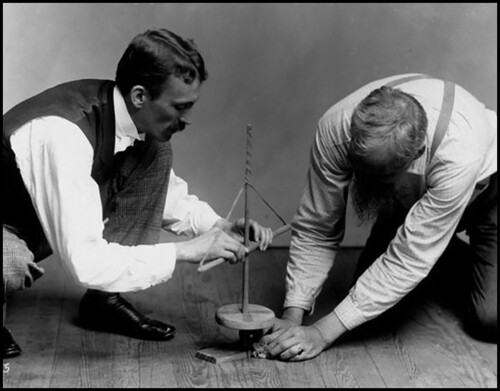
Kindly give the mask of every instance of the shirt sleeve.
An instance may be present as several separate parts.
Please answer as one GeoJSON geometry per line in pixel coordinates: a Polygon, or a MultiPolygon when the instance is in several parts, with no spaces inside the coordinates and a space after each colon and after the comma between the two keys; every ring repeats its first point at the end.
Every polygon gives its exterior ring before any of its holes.
{"type": "Polygon", "coordinates": [[[313,311],[314,303],[332,266],[340,243],[344,237],[347,191],[350,179],[350,172],[345,166],[343,147],[335,144],[331,139],[328,128],[320,125],[316,133],[310,156],[310,163],[305,186],[300,203],[291,225],[292,231],[290,247],[290,256],[287,266],[285,307],[298,307],[308,311],[313,311]]]}
{"type": "Polygon", "coordinates": [[[379,315],[394,305],[419,284],[426,276],[447,247],[471,196],[480,171],[480,160],[466,162],[448,161],[439,161],[428,178],[428,190],[413,206],[385,252],[362,274],[347,296],[334,310],[340,320],[346,328],[351,329],[379,315]]]}
{"type": "Polygon", "coordinates": [[[141,290],[168,280],[172,275],[176,261],[175,243],[163,243],[156,245],[123,246],[116,243],[108,243],[103,237],[102,208],[98,185],[91,176],[93,149],[84,134],[75,124],[60,117],[42,117],[28,123],[16,131],[11,137],[11,143],[23,181],[31,198],[49,243],[55,254],[59,256],[66,270],[83,286],[110,292],[120,292],[141,290]]]}
{"type": "Polygon", "coordinates": [[[191,237],[199,235],[209,230],[221,218],[206,202],[199,200],[197,196],[188,193],[188,183],[181,178],[175,175],[175,171],[171,170],[164,214],[163,228],[179,235],[183,234],[191,237]]]}

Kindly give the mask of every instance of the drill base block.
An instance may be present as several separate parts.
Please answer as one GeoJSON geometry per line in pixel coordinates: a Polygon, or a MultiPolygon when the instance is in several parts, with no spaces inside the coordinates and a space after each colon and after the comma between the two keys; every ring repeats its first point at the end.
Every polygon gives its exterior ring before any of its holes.
{"type": "Polygon", "coordinates": [[[242,304],[229,304],[219,308],[215,315],[217,323],[225,327],[238,330],[255,330],[264,329],[272,326],[275,319],[275,315],[273,311],[263,306],[252,304],[248,304],[248,312],[242,313],[242,304]]]}

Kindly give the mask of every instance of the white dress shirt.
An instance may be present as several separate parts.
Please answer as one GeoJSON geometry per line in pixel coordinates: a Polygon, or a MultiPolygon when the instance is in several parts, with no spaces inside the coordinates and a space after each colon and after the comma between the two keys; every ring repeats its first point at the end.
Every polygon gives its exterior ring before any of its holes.
{"type": "MultiPolygon", "coordinates": [[[[360,277],[347,296],[334,310],[339,319],[347,329],[351,329],[377,316],[395,304],[409,292],[425,277],[446,248],[471,197],[476,183],[497,171],[497,134],[496,115],[461,87],[456,85],[454,107],[449,128],[431,162],[429,154],[442,101],[444,82],[434,79],[422,79],[402,84],[396,87],[414,96],[424,107],[429,123],[426,151],[421,157],[414,161],[407,171],[407,177],[417,178],[422,186],[422,196],[406,206],[410,207],[405,223],[400,227],[387,249],[360,277]]],[[[373,82],[356,91],[331,107],[320,119],[311,152],[311,161],[306,184],[299,207],[292,223],[292,234],[287,274],[287,291],[284,307],[297,307],[307,310],[313,310],[315,300],[332,266],[345,231],[345,218],[346,196],[352,170],[347,155],[350,120],[355,106],[373,90],[393,80],[408,75],[401,75],[373,82]]]]}
{"type": "MultiPolygon", "coordinates": [[[[114,292],[138,291],[171,279],[176,263],[175,243],[162,243],[154,245],[127,246],[108,242],[103,238],[103,212],[98,185],[91,176],[93,157],[93,148],[84,134],[75,124],[61,117],[47,116],[32,120],[15,131],[10,140],[23,181],[29,193],[49,243],[55,254],[59,256],[68,273],[85,287],[114,292]]],[[[177,234],[196,236],[210,229],[220,217],[208,204],[189,194],[187,184],[171,170],[162,227],[177,234]]],[[[115,154],[124,150],[138,139],[144,139],[139,134],[128,112],[123,97],[116,86],[114,92],[114,104],[116,123],[115,154]]]]}

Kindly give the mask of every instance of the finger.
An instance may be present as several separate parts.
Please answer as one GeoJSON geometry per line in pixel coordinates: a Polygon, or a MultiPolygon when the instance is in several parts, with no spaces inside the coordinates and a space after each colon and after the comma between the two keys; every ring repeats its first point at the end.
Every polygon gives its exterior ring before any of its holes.
{"type": "Polygon", "coordinates": [[[244,237],[245,236],[241,234],[236,232],[231,232],[230,236],[237,241],[242,244],[243,244],[245,239],[244,237]]]}
{"type": "Polygon", "coordinates": [[[264,328],[262,332],[263,332],[263,335],[265,335],[269,333],[271,330],[272,332],[272,326],[270,327],[264,328]]]}
{"type": "Polygon", "coordinates": [[[288,335],[288,338],[282,338],[288,334],[285,332],[274,341],[266,345],[266,350],[269,355],[273,356],[277,356],[281,357],[282,354],[296,344],[296,339],[288,335]]]}
{"type": "Polygon", "coordinates": [[[250,252],[248,248],[244,246],[240,246],[239,252],[238,255],[240,260],[244,260],[245,256],[250,252]]]}
{"type": "Polygon", "coordinates": [[[244,255],[244,246],[236,242],[226,242],[223,246],[221,253],[221,256],[227,260],[232,264],[240,262],[243,259],[244,255]]]}
{"type": "Polygon", "coordinates": [[[286,330],[280,328],[279,325],[280,324],[276,324],[272,326],[271,333],[263,336],[261,341],[263,341],[267,344],[275,343],[275,342],[279,336],[285,332],[286,330]]]}
{"type": "Polygon", "coordinates": [[[240,243],[228,234],[222,233],[218,239],[217,245],[217,249],[216,253],[217,257],[222,257],[229,261],[230,263],[234,263],[238,261],[238,252],[241,245],[240,243]]]}
{"type": "Polygon", "coordinates": [[[224,249],[223,248],[222,256],[227,259],[230,263],[237,263],[243,260],[246,252],[246,248],[239,243],[237,242],[228,242],[230,243],[226,243],[226,245],[224,249]]]}
{"type": "Polygon", "coordinates": [[[280,354],[289,348],[296,343],[296,338],[290,333],[289,329],[286,329],[272,341],[267,344],[267,351],[271,356],[276,356],[280,354]]]}
{"type": "Polygon", "coordinates": [[[240,233],[243,234],[245,225],[245,219],[243,218],[239,218],[234,224],[234,229],[235,231],[240,233]]]}
{"type": "Polygon", "coordinates": [[[272,231],[270,228],[266,228],[263,232],[263,238],[261,241],[260,249],[263,251],[265,251],[268,247],[272,241],[273,235],[272,231]]]}
{"type": "Polygon", "coordinates": [[[237,239],[231,235],[227,234],[224,234],[224,236],[221,236],[221,244],[225,250],[231,251],[241,258],[245,253],[245,246],[242,245],[242,242],[237,239]]]}
{"type": "Polygon", "coordinates": [[[265,248],[266,238],[266,234],[265,229],[256,223],[255,224],[254,226],[256,241],[260,242],[259,243],[259,250],[263,251],[265,248]]]}
{"type": "Polygon", "coordinates": [[[223,256],[230,264],[233,264],[238,263],[238,258],[233,254],[235,253],[230,252],[226,252],[227,255],[223,256]]]}
{"type": "Polygon", "coordinates": [[[296,358],[298,356],[299,356],[303,355],[304,351],[300,344],[298,343],[293,343],[289,348],[285,350],[280,354],[280,358],[285,361],[296,358]]]}
{"type": "Polygon", "coordinates": [[[294,356],[287,360],[290,362],[296,362],[310,359],[313,357],[309,355],[305,352],[302,353],[294,356]]]}
{"type": "Polygon", "coordinates": [[[251,224],[253,231],[254,240],[258,242],[259,242],[259,250],[264,251],[267,247],[269,243],[269,233],[270,229],[266,228],[264,228],[254,221],[252,221],[251,224]]]}
{"type": "Polygon", "coordinates": [[[254,241],[259,242],[261,239],[261,232],[259,225],[254,220],[250,220],[249,225],[249,233],[250,233],[249,237],[251,241],[254,241]]]}
{"type": "Polygon", "coordinates": [[[244,246],[238,243],[238,244],[236,247],[232,247],[231,251],[232,251],[236,259],[236,262],[240,262],[244,260],[245,256],[248,252],[248,249],[244,246]]]}
{"type": "Polygon", "coordinates": [[[236,222],[231,225],[231,227],[228,231],[224,231],[225,234],[237,241],[241,243],[245,242],[244,241],[244,230],[242,230],[239,226],[237,222],[236,222]]]}

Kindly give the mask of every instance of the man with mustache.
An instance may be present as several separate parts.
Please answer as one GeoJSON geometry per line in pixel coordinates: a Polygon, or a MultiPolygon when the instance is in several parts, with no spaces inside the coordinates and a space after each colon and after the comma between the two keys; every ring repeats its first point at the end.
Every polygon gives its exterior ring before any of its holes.
{"type": "Polygon", "coordinates": [[[453,83],[418,74],[408,74],[390,77],[370,83],[354,92],[330,108],[319,121],[312,149],[306,187],[292,224],[292,235],[286,279],[286,295],[283,315],[261,341],[270,356],[292,361],[306,360],[317,356],[347,331],[377,317],[395,305],[423,280],[445,251],[459,244],[468,250],[460,255],[466,258],[470,273],[464,305],[467,330],[476,337],[489,341],[497,339],[497,116],[463,88],[453,83]],[[301,326],[305,316],[313,311],[314,303],[331,268],[344,235],[346,206],[350,186],[354,210],[362,221],[376,219],[357,265],[353,285],[344,299],[327,315],[308,326],[301,326]],[[464,231],[468,234],[469,244],[459,241],[455,234],[464,231]]]}
{"type": "MultiPolygon", "coordinates": [[[[186,127],[191,110],[199,98],[200,87],[207,77],[204,61],[193,42],[165,29],[153,29],[139,35],[132,40],[118,63],[115,81],[90,79],[68,82],[47,90],[17,105],[3,116],[3,278],[4,312],[6,295],[29,287],[45,272],[37,263],[53,252],[60,257],[68,273],[88,289],[79,304],[79,321],[84,327],[118,333],[142,339],[167,340],[173,337],[176,330],[174,326],[143,316],[119,293],[142,290],[170,279],[177,262],[199,263],[203,259],[208,261],[222,257],[232,263],[241,261],[248,249],[243,246],[244,218],[231,223],[220,217],[209,205],[188,193],[187,184],[172,171],[171,136],[186,127]],[[161,228],[192,238],[178,243],[158,243],[161,228]]],[[[272,231],[251,220],[250,235],[264,251],[272,240],[272,231]]],[[[2,338],[4,358],[18,356],[21,350],[4,324],[2,338]]]]}

